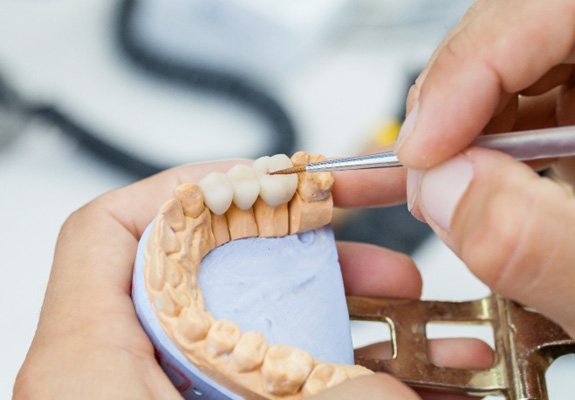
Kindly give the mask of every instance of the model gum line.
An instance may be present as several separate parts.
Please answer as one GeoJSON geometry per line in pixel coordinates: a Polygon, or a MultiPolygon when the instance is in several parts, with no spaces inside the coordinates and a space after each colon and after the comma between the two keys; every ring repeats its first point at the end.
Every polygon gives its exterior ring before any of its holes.
{"type": "Polygon", "coordinates": [[[331,193],[333,178],[330,173],[268,176],[268,172],[299,164],[321,160],[322,156],[311,156],[299,151],[291,159],[282,154],[257,159],[252,166],[236,165],[226,173],[212,172],[197,184],[187,183],[176,188],[174,196],[163,205],[158,215],[145,251],[145,272],[146,286],[157,315],[166,333],[191,362],[223,384],[244,395],[274,399],[294,399],[313,394],[342,382],[351,377],[372,373],[361,366],[332,364],[315,360],[306,352],[297,348],[280,344],[269,346],[261,332],[241,332],[237,325],[228,320],[215,320],[205,307],[197,276],[202,258],[213,249],[232,240],[250,237],[278,237],[318,228],[330,223],[333,203],[331,193]]]}

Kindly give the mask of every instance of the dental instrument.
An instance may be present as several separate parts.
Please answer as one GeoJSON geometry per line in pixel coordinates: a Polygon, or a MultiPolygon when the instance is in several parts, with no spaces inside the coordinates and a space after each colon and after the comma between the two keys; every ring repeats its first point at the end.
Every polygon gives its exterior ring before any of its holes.
{"type": "MultiPolygon", "coordinates": [[[[566,126],[564,127],[485,135],[480,136],[472,142],[471,146],[483,147],[504,152],[521,161],[572,156],[575,156],[575,126],[566,126]]],[[[271,175],[307,172],[323,172],[381,168],[399,167],[403,166],[394,151],[388,151],[371,154],[355,156],[299,165],[276,171],[270,172],[271,175]]]]}

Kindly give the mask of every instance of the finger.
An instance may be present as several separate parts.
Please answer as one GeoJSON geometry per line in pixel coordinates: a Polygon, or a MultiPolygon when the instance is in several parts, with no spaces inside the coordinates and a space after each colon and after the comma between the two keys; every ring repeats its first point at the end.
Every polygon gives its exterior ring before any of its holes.
{"type": "Polygon", "coordinates": [[[575,202],[571,193],[549,179],[541,178],[526,166],[501,153],[484,149],[474,148],[423,174],[419,186],[418,200],[421,211],[430,225],[478,277],[494,291],[531,307],[543,313],[559,324],[571,335],[575,337],[575,314],[571,305],[575,300],[573,285],[575,281],[575,270],[572,266],[575,259],[575,248],[571,242],[575,234],[575,202]]]}
{"type": "MultiPolygon", "coordinates": [[[[138,240],[146,226],[153,218],[162,203],[171,195],[173,188],[183,181],[195,181],[210,171],[228,169],[231,163],[218,163],[175,168],[161,173],[145,180],[104,195],[73,213],[65,223],[59,236],[56,253],[43,308],[43,317],[61,315],[71,317],[64,319],[70,326],[61,326],[57,329],[73,329],[86,323],[86,319],[95,320],[102,314],[117,315],[122,319],[135,316],[129,295],[132,269],[138,240]]],[[[41,325],[46,321],[62,325],[63,321],[58,318],[41,318],[41,325]]]]}
{"type": "Polygon", "coordinates": [[[575,185],[575,157],[569,157],[567,158],[562,158],[552,165],[552,170],[560,180],[571,187],[571,191],[575,185]]]}
{"type": "MultiPolygon", "coordinates": [[[[531,97],[520,96],[516,115],[516,119],[510,130],[519,131],[524,130],[549,128],[557,126],[556,111],[557,98],[560,88],[556,88],[537,96],[529,96],[531,97]]],[[[525,162],[534,170],[541,171],[548,168],[555,160],[551,159],[539,159],[525,162]]]]}
{"type": "Polygon", "coordinates": [[[552,68],[534,83],[527,88],[521,91],[521,94],[525,96],[531,96],[540,95],[567,82],[572,78],[573,68],[573,64],[561,64],[552,68]]]}
{"type": "Polygon", "coordinates": [[[422,287],[421,276],[412,259],[404,254],[364,243],[338,242],[339,259],[347,295],[401,298],[419,298],[422,287]]]}
{"type": "Polygon", "coordinates": [[[562,126],[569,125],[575,125],[575,79],[566,84],[561,87],[558,93],[557,101],[556,106],[556,116],[558,125],[562,126]]]}
{"type": "Polygon", "coordinates": [[[384,168],[382,169],[375,169],[339,172],[334,173],[335,179],[332,191],[334,200],[334,205],[345,208],[356,207],[369,207],[391,205],[397,204],[405,202],[405,188],[406,170],[403,168],[384,168]]]}
{"type": "Polygon", "coordinates": [[[512,130],[517,118],[519,99],[517,95],[511,95],[502,100],[500,110],[497,110],[494,116],[484,128],[482,133],[491,134],[508,132],[512,130]]]}
{"type": "MultiPolygon", "coordinates": [[[[428,352],[429,361],[436,366],[448,368],[467,369],[488,369],[493,365],[494,359],[493,351],[489,345],[479,339],[467,338],[451,338],[447,339],[433,339],[428,341],[429,345],[428,352]]],[[[392,359],[391,344],[387,342],[385,343],[378,343],[355,350],[355,357],[383,359],[392,359]]]]}
{"type": "MultiPolygon", "coordinates": [[[[558,95],[556,106],[556,116],[558,125],[562,126],[567,125],[575,125],[575,83],[572,81],[560,88],[558,95]]],[[[554,172],[558,177],[571,186],[575,186],[575,157],[561,159],[553,165],[554,172]]]]}
{"type": "MultiPolygon", "coordinates": [[[[523,96],[519,96],[519,103],[515,122],[513,126],[513,130],[517,131],[533,129],[541,129],[555,127],[557,126],[557,106],[558,98],[561,88],[558,87],[540,95],[527,97],[523,96]]],[[[548,168],[556,160],[550,159],[542,159],[525,162],[534,170],[541,171],[548,168]]]]}
{"type": "MultiPolygon", "coordinates": [[[[557,87],[547,92],[537,96],[520,96],[514,124],[510,130],[517,131],[535,129],[541,129],[555,127],[558,125],[557,116],[557,108],[558,98],[561,88],[557,87]]],[[[534,170],[541,171],[550,167],[556,160],[552,159],[539,159],[525,162],[534,170]]]]}
{"type": "Polygon", "coordinates": [[[309,398],[316,400],[338,400],[361,399],[409,400],[417,400],[421,398],[412,390],[408,387],[392,377],[385,374],[372,374],[374,375],[363,376],[348,380],[341,384],[321,392],[317,395],[309,398]]]}
{"type": "Polygon", "coordinates": [[[539,129],[557,126],[556,112],[557,96],[559,92],[559,88],[538,96],[528,97],[520,97],[517,114],[517,118],[513,127],[513,130],[522,131],[520,130],[539,129]]]}
{"type": "Polygon", "coordinates": [[[491,119],[504,93],[515,93],[525,89],[534,83],[551,68],[564,62],[572,53],[575,37],[572,31],[575,26],[575,15],[573,2],[558,0],[547,2],[526,2],[522,0],[511,0],[504,2],[496,2],[475,18],[451,39],[435,60],[421,88],[419,100],[406,120],[396,146],[397,153],[404,164],[411,168],[426,169],[448,159],[469,145],[491,119]]]}
{"type": "Polygon", "coordinates": [[[420,89],[424,82],[435,61],[445,48],[453,37],[454,37],[458,34],[468,25],[489,6],[489,3],[485,1],[476,1],[468,9],[461,20],[448,34],[437,47],[428,61],[425,67],[421,72],[409,91],[406,104],[406,111],[409,113],[419,98],[420,89]]]}
{"type": "MultiPolygon", "coordinates": [[[[523,130],[548,128],[557,126],[557,119],[559,98],[564,91],[563,88],[556,88],[548,92],[538,96],[524,97],[513,96],[501,113],[492,119],[485,128],[484,132],[489,134],[510,131],[518,131],[523,130]]],[[[425,223],[425,219],[418,208],[414,206],[416,193],[415,187],[419,180],[422,172],[415,170],[409,170],[407,176],[407,198],[408,208],[416,218],[425,223]]],[[[549,159],[542,159],[525,162],[535,171],[541,171],[550,167],[557,160],[549,159]]],[[[565,100],[564,110],[566,115],[569,112],[575,112],[575,95],[572,102],[565,100]]],[[[563,168],[559,168],[563,176],[570,168],[563,168]]],[[[575,117],[571,117],[573,123],[575,124],[575,117]]]]}

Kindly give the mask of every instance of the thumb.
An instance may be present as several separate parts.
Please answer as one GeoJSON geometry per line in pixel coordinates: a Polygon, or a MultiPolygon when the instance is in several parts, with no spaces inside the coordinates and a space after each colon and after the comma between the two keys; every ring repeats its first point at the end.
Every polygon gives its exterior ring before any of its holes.
{"type": "Polygon", "coordinates": [[[309,398],[315,400],[337,400],[360,399],[400,400],[421,400],[417,394],[407,386],[390,376],[385,374],[373,374],[348,380],[341,384],[321,392],[317,395],[309,398]]]}
{"type": "Polygon", "coordinates": [[[476,275],[494,291],[536,309],[549,317],[564,328],[570,336],[575,337],[575,267],[575,202],[572,195],[562,187],[549,179],[540,177],[525,165],[504,154],[484,149],[475,148],[419,175],[419,179],[411,196],[411,204],[476,275]]]}
{"type": "Polygon", "coordinates": [[[402,128],[396,146],[396,151],[402,163],[411,168],[427,169],[444,161],[466,148],[491,119],[502,101],[510,94],[520,92],[536,82],[553,67],[565,62],[572,61],[575,44],[575,2],[568,0],[530,1],[520,0],[501,1],[479,1],[474,5],[475,10],[467,16],[439,49],[410,94],[411,110],[402,128]]]}

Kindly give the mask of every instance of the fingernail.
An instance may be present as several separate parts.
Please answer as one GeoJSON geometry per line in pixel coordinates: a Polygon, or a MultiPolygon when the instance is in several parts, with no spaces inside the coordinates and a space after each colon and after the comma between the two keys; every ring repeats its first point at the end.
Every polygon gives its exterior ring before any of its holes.
{"type": "Polygon", "coordinates": [[[472,162],[465,157],[460,155],[444,163],[425,172],[421,179],[419,197],[418,201],[427,220],[432,219],[440,228],[449,232],[454,214],[462,198],[470,184],[474,175],[472,162]]]}
{"type": "Polygon", "coordinates": [[[413,211],[412,210],[417,199],[417,195],[419,192],[419,188],[421,179],[423,172],[419,170],[408,169],[407,174],[406,186],[407,202],[407,206],[409,211],[413,211]]]}
{"type": "Polygon", "coordinates": [[[407,194],[407,206],[410,213],[417,219],[425,223],[425,218],[421,212],[418,202],[419,195],[420,189],[421,178],[423,175],[423,171],[420,170],[408,169],[407,174],[406,190],[407,194]]]}
{"type": "Polygon", "coordinates": [[[398,134],[394,148],[396,154],[412,131],[414,130],[418,112],[419,110],[419,102],[416,102],[404,121],[398,134]]]}

